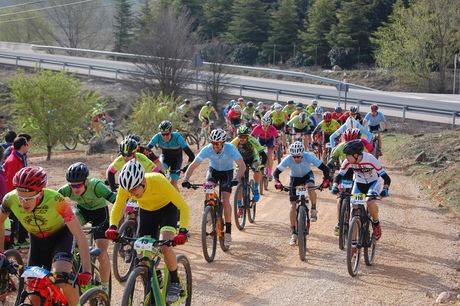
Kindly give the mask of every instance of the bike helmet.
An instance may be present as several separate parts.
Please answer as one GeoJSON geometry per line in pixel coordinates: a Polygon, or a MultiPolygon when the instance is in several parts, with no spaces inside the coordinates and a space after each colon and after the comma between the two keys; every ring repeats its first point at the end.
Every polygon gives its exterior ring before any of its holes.
{"type": "Polygon", "coordinates": [[[232,100],[229,101],[229,105],[233,105],[232,106],[236,104],[236,101],[232,99],[232,100]]]}
{"type": "Polygon", "coordinates": [[[328,111],[326,111],[323,115],[323,120],[326,122],[331,122],[332,118],[332,114],[328,111]]]}
{"type": "Polygon", "coordinates": [[[264,102],[262,101],[258,101],[257,106],[260,107],[264,106],[264,102]]]}
{"type": "Polygon", "coordinates": [[[362,154],[364,149],[364,146],[361,140],[357,139],[346,143],[343,150],[344,154],[349,155],[362,154]]]}
{"type": "Polygon", "coordinates": [[[307,114],[303,112],[299,114],[299,122],[301,123],[305,123],[305,122],[307,119],[307,114]]]}
{"type": "Polygon", "coordinates": [[[124,189],[129,191],[136,187],[140,185],[144,179],[145,172],[143,167],[138,161],[134,160],[130,160],[130,161],[126,163],[123,167],[120,172],[118,181],[120,186],[124,189]]]}
{"type": "Polygon", "coordinates": [[[351,106],[350,109],[350,113],[355,114],[358,112],[358,107],[356,106],[351,106]]]}
{"type": "Polygon", "coordinates": [[[236,111],[237,112],[241,112],[241,106],[237,104],[236,104],[232,106],[232,109],[236,111]]]}
{"type": "Polygon", "coordinates": [[[315,99],[312,100],[312,105],[316,107],[318,105],[318,101],[315,99]]]}
{"type": "Polygon", "coordinates": [[[138,146],[138,142],[131,138],[125,138],[119,145],[119,153],[123,156],[128,156],[133,154],[136,150],[138,146]]]}
{"type": "Polygon", "coordinates": [[[360,138],[360,130],[356,128],[349,128],[344,132],[343,137],[346,142],[360,138]]]}
{"type": "Polygon", "coordinates": [[[289,105],[293,105],[294,104],[294,100],[288,100],[287,103],[289,105]]]}
{"type": "Polygon", "coordinates": [[[277,103],[275,103],[274,106],[273,105],[275,111],[281,111],[283,107],[281,107],[283,106],[277,103]]]}
{"type": "Polygon", "coordinates": [[[261,118],[261,121],[264,126],[269,126],[272,122],[271,117],[267,116],[265,116],[261,118]]]}
{"type": "Polygon", "coordinates": [[[14,175],[13,180],[13,188],[21,188],[26,189],[29,191],[40,191],[47,186],[47,175],[42,167],[34,166],[29,166],[21,169],[14,175]]]}
{"type": "Polygon", "coordinates": [[[86,164],[85,164],[81,162],[77,162],[69,166],[66,173],[66,178],[67,182],[73,183],[73,182],[77,183],[83,182],[86,180],[89,175],[89,170],[86,164]]]}
{"type": "Polygon", "coordinates": [[[244,102],[244,98],[240,97],[239,99],[238,97],[238,102],[244,102]]]}
{"type": "Polygon", "coordinates": [[[377,112],[378,110],[378,105],[376,104],[372,104],[370,107],[370,108],[372,112],[377,112]]]}
{"type": "Polygon", "coordinates": [[[296,104],[296,108],[301,109],[305,108],[304,107],[303,103],[300,103],[300,102],[296,104]]]}
{"type": "Polygon", "coordinates": [[[305,150],[305,148],[302,142],[298,141],[292,143],[289,148],[289,153],[294,156],[302,155],[305,150]]]}
{"type": "Polygon", "coordinates": [[[337,113],[341,113],[343,111],[341,107],[339,106],[337,106],[334,111],[337,113]]]}
{"type": "Polygon", "coordinates": [[[246,107],[253,107],[254,105],[255,104],[251,101],[248,101],[246,105],[248,106],[246,107]]]}
{"type": "Polygon", "coordinates": [[[227,135],[226,131],[222,129],[216,129],[212,131],[211,132],[209,135],[209,140],[212,142],[225,142],[227,135]]]}
{"type": "Polygon", "coordinates": [[[162,131],[162,133],[171,131],[172,127],[172,123],[168,120],[166,120],[162,121],[159,125],[159,129],[161,133],[162,131]]]}
{"type": "Polygon", "coordinates": [[[185,105],[186,104],[190,104],[190,100],[187,98],[185,99],[184,100],[185,105]]]}
{"type": "Polygon", "coordinates": [[[324,112],[323,108],[320,106],[319,106],[315,108],[315,114],[320,115],[322,115],[324,112]]]}
{"type": "Polygon", "coordinates": [[[131,139],[137,142],[138,144],[139,145],[141,141],[141,139],[139,135],[133,134],[128,134],[130,135],[126,136],[126,139],[131,139]]]}
{"type": "Polygon", "coordinates": [[[206,106],[212,106],[212,101],[207,101],[206,104],[206,106]]]}
{"type": "Polygon", "coordinates": [[[237,132],[239,136],[240,135],[249,135],[250,133],[251,132],[249,127],[245,125],[243,125],[239,127],[237,132]]]}

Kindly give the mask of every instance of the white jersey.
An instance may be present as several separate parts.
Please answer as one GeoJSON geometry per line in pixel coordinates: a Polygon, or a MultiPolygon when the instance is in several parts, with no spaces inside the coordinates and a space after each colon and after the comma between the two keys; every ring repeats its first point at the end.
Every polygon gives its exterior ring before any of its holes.
{"type": "Polygon", "coordinates": [[[379,160],[375,158],[372,154],[363,152],[363,157],[361,162],[354,164],[350,163],[346,158],[342,163],[338,175],[345,175],[348,169],[353,169],[354,173],[354,178],[355,182],[359,183],[368,184],[378,180],[385,172],[379,160]]]}

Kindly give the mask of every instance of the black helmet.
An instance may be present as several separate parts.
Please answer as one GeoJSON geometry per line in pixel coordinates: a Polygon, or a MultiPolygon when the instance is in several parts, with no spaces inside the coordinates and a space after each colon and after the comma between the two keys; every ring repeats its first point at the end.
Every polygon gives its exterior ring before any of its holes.
{"type": "Polygon", "coordinates": [[[159,128],[160,132],[164,133],[165,132],[169,132],[172,128],[172,124],[169,120],[165,120],[163,121],[159,124],[159,128]]]}
{"type": "Polygon", "coordinates": [[[66,173],[66,180],[71,183],[74,182],[84,182],[87,178],[89,175],[89,170],[86,164],[85,164],[81,162],[77,162],[69,166],[66,173]]]}
{"type": "Polygon", "coordinates": [[[294,100],[289,100],[288,99],[287,104],[291,105],[294,104],[294,100]]]}
{"type": "Polygon", "coordinates": [[[126,156],[131,155],[135,152],[138,146],[138,142],[131,138],[125,138],[119,145],[119,151],[122,156],[126,156]]]}
{"type": "Polygon", "coordinates": [[[185,99],[184,100],[185,105],[186,104],[190,104],[190,100],[187,98],[185,99]]]}
{"type": "Polygon", "coordinates": [[[134,134],[129,134],[126,138],[128,139],[132,139],[138,143],[139,145],[141,141],[141,137],[138,135],[134,134]]]}
{"type": "Polygon", "coordinates": [[[334,111],[337,113],[341,113],[343,111],[341,107],[339,106],[337,106],[334,111]]]}
{"type": "Polygon", "coordinates": [[[360,139],[355,139],[357,140],[353,140],[346,143],[343,150],[344,154],[349,155],[362,154],[364,149],[364,146],[360,139]]]}

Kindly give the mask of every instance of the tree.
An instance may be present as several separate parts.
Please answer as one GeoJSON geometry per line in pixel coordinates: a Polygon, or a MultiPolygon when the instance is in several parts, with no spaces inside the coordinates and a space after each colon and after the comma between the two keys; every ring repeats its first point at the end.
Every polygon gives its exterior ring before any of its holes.
{"type": "Polygon", "coordinates": [[[128,0],[117,0],[115,4],[116,12],[114,19],[115,22],[114,27],[114,52],[124,52],[128,47],[130,43],[132,32],[134,25],[132,10],[132,3],[128,0]]]}
{"type": "Polygon", "coordinates": [[[414,1],[407,9],[399,0],[390,18],[390,22],[378,30],[373,41],[376,46],[375,56],[378,64],[382,67],[394,70],[401,79],[421,86],[425,80],[429,83],[429,89],[441,92],[446,92],[446,75],[455,53],[460,51],[460,38],[458,26],[460,22],[460,7],[457,0],[439,0],[435,1],[425,0],[414,1]]]}
{"type": "Polygon", "coordinates": [[[226,31],[229,23],[231,19],[232,15],[231,6],[232,8],[232,0],[205,0],[203,4],[203,17],[200,21],[200,25],[199,30],[204,39],[209,39],[221,37],[226,31]]]}
{"type": "Polygon", "coordinates": [[[143,55],[135,61],[140,72],[146,75],[146,85],[152,88],[159,86],[160,90],[167,95],[178,94],[181,88],[181,86],[191,81],[193,73],[190,69],[190,61],[195,53],[195,41],[192,34],[192,29],[193,19],[184,11],[176,11],[173,6],[160,6],[154,15],[155,17],[150,20],[144,30],[137,32],[130,52],[143,55]]]}
{"type": "Polygon", "coordinates": [[[299,19],[298,18],[296,2],[298,0],[281,0],[277,10],[273,11],[270,22],[270,30],[267,43],[264,44],[264,55],[272,56],[272,61],[281,60],[286,61],[289,57],[294,56],[293,52],[294,46],[297,41],[297,32],[299,19]],[[277,57],[273,60],[273,56],[277,57]]]}
{"type": "Polygon", "coordinates": [[[265,5],[259,0],[235,0],[232,7],[233,13],[233,17],[228,27],[228,30],[226,34],[227,39],[230,44],[253,43],[256,47],[260,48],[267,38],[269,25],[269,17],[265,10],[265,5]]]}
{"type": "Polygon", "coordinates": [[[21,72],[15,75],[10,82],[11,92],[14,101],[12,105],[13,113],[13,120],[16,126],[22,127],[24,131],[28,132],[33,135],[34,141],[47,146],[47,160],[50,160],[52,149],[59,141],[63,141],[72,136],[77,134],[81,131],[82,127],[87,126],[91,112],[100,98],[96,93],[82,90],[80,81],[64,72],[40,71],[32,76],[28,76],[21,72]]]}
{"type": "Polygon", "coordinates": [[[323,66],[329,66],[329,60],[327,55],[331,47],[327,39],[327,35],[331,30],[332,26],[337,22],[335,15],[336,11],[336,5],[333,1],[327,0],[315,0],[313,3],[308,13],[308,22],[306,19],[306,32],[299,32],[300,39],[302,43],[301,48],[310,58],[314,59],[312,64],[323,66]]]}
{"type": "Polygon", "coordinates": [[[136,16],[135,27],[135,32],[144,32],[146,29],[147,24],[153,19],[153,14],[151,5],[149,0],[145,0],[145,1],[142,5],[139,13],[137,17],[136,16]]]}
{"type": "Polygon", "coordinates": [[[51,36],[44,36],[42,37],[36,34],[36,27],[45,31],[49,31],[49,26],[47,22],[39,12],[33,12],[23,13],[19,11],[11,9],[4,9],[6,10],[1,10],[2,14],[10,14],[12,15],[2,18],[8,18],[1,21],[0,24],[0,41],[31,43],[32,42],[40,44],[49,44],[53,41],[51,36]],[[29,20],[34,19],[36,25],[32,26],[29,20]]]}
{"type": "Polygon", "coordinates": [[[393,7],[396,1],[394,0],[371,0],[369,3],[369,16],[370,26],[369,31],[374,32],[380,26],[388,21],[388,17],[392,14],[393,7]]]}

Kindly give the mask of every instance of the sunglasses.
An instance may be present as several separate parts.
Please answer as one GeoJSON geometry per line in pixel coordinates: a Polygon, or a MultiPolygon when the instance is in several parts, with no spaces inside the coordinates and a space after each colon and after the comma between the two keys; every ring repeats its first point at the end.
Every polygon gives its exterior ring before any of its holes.
{"type": "Polygon", "coordinates": [[[85,183],[71,183],[69,184],[72,189],[78,189],[84,186],[85,183]]]}
{"type": "Polygon", "coordinates": [[[238,136],[238,138],[243,140],[248,139],[248,136],[246,135],[242,136],[238,136]]]}
{"type": "Polygon", "coordinates": [[[130,157],[134,156],[134,153],[124,154],[123,152],[121,155],[124,157],[130,157]]]}
{"type": "Polygon", "coordinates": [[[28,197],[23,197],[18,195],[18,197],[21,202],[25,202],[33,200],[35,200],[41,196],[41,193],[40,192],[36,194],[36,195],[28,197]]]}
{"type": "Polygon", "coordinates": [[[299,156],[293,156],[294,159],[301,159],[304,157],[301,155],[299,156]]]}
{"type": "Polygon", "coordinates": [[[170,133],[172,132],[167,132],[169,133],[161,133],[162,136],[166,137],[172,134],[170,133]]]}
{"type": "Polygon", "coordinates": [[[220,142],[211,142],[212,146],[219,146],[224,143],[220,142]]]}

